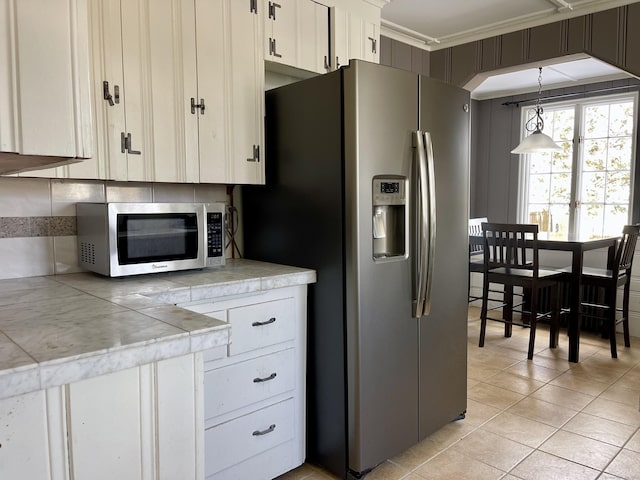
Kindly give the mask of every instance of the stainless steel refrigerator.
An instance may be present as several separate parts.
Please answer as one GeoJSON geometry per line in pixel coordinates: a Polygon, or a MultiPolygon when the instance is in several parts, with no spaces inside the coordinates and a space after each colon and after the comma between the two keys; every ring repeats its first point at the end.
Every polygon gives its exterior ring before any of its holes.
{"type": "Polygon", "coordinates": [[[266,92],[266,185],[242,187],[244,257],[316,269],[318,282],[309,289],[307,380],[307,460],[343,478],[359,478],[381,462],[405,450],[450,421],[463,418],[466,407],[467,294],[470,101],[467,91],[413,73],[357,60],[339,70],[266,92]]]}

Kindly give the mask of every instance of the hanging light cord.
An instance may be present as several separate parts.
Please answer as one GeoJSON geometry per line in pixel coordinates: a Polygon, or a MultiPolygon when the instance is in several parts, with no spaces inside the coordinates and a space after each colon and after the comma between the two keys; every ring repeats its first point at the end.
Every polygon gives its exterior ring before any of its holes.
{"type": "Polygon", "coordinates": [[[531,110],[535,112],[535,115],[528,120],[525,125],[525,129],[529,132],[541,131],[544,129],[543,112],[543,108],[540,103],[542,88],[542,67],[539,67],[538,86],[538,95],[536,100],[535,107],[531,110]]]}

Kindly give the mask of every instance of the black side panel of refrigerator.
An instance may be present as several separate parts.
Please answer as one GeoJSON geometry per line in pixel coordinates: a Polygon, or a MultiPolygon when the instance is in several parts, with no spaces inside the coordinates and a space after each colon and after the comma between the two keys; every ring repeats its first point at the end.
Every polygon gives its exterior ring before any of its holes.
{"type": "Polygon", "coordinates": [[[455,419],[466,410],[467,322],[468,215],[469,165],[470,100],[468,91],[432,79],[421,77],[421,129],[431,133],[433,141],[434,164],[436,181],[436,207],[437,229],[431,313],[420,320],[420,438],[427,436],[448,422],[455,419]]]}
{"type": "Polygon", "coordinates": [[[344,200],[342,72],[338,71],[268,91],[266,97],[266,186],[242,186],[244,256],[247,258],[316,269],[318,282],[309,286],[308,311],[307,392],[307,461],[321,465],[337,475],[344,476],[347,469],[344,298],[344,200]]]}

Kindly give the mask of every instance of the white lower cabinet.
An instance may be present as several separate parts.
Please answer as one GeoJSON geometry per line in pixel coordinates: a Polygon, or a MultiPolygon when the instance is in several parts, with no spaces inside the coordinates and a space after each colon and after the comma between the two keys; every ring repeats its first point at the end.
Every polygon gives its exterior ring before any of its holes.
{"type": "Polygon", "coordinates": [[[305,455],[305,381],[306,359],[306,285],[275,289],[255,294],[229,297],[192,303],[180,306],[229,322],[231,326],[231,340],[226,357],[220,360],[204,358],[205,477],[209,480],[271,479],[301,465],[305,455]]]}
{"type": "Polygon", "coordinates": [[[166,480],[181,479],[198,480],[204,478],[203,443],[203,406],[202,402],[203,356],[197,352],[111,373],[64,385],[0,400],[0,479],[77,480],[111,480],[115,479],[166,480]]]}

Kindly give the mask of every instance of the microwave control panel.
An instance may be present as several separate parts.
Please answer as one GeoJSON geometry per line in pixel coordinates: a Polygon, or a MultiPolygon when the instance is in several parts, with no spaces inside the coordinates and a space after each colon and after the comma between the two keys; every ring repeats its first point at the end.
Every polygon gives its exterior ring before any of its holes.
{"type": "Polygon", "coordinates": [[[224,248],[224,237],[223,214],[220,212],[207,212],[207,257],[222,257],[224,248]]]}

